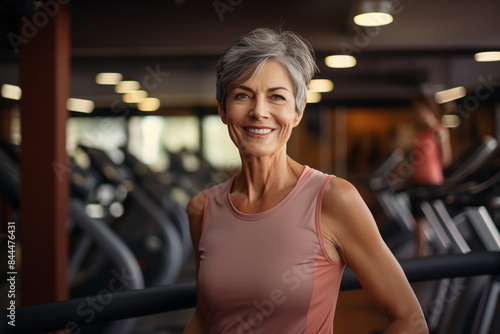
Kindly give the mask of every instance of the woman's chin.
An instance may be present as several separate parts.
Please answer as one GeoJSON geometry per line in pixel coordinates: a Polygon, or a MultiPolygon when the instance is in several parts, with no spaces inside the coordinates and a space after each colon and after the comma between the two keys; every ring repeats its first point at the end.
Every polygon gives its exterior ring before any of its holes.
{"type": "Polygon", "coordinates": [[[250,150],[246,151],[241,151],[240,149],[240,156],[244,159],[248,160],[254,158],[263,158],[270,155],[266,152],[250,150]]]}
{"type": "Polygon", "coordinates": [[[253,158],[260,158],[271,157],[276,155],[282,150],[273,150],[268,147],[260,148],[251,147],[249,148],[240,148],[239,150],[241,158],[247,160],[253,158]]]}

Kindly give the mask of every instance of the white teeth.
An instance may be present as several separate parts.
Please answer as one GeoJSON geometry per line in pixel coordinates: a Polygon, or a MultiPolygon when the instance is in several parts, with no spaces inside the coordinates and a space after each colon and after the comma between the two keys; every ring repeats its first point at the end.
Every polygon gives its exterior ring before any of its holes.
{"type": "Polygon", "coordinates": [[[262,129],[250,128],[246,128],[248,132],[256,134],[267,134],[271,132],[273,130],[271,129],[262,129]]]}

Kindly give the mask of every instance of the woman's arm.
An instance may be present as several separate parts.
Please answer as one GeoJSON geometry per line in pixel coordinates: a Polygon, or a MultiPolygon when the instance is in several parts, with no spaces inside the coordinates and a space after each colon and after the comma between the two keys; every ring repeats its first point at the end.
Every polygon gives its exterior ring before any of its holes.
{"type": "MultiPolygon", "coordinates": [[[[199,263],[200,265],[199,243],[202,231],[203,214],[207,190],[204,190],[195,195],[190,201],[187,206],[187,212],[189,220],[191,237],[192,241],[196,264],[196,276],[198,281],[199,263]]],[[[208,309],[202,298],[198,289],[197,290],[197,305],[194,313],[190,321],[187,325],[182,334],[205,334],[210,332],[209,328],[210,320],[208,309]]]]}
{"type": "Polygon", "coordinates": [[[443,168],[447,167],[451,164],[452,160],[452,152],[450,138],[449,130],[443,126],[439,126],[435,131],[436,140],[437,140],[440,151],[441,157],[441,163],[443,168]]]}
{"type": "Polygon", "coordinates": [[[332,240],[337,252],[356,275],[367,294],[377,307],[385,313],[391,323],[384,333],[429,333],[420,305],[399,264],[381,237],[378,228],[370,211],[356,189],[348,182],[339,178],[333,178],[326,187],[322,204],[322,221],[323,233],[326,239],[332,240]]]}

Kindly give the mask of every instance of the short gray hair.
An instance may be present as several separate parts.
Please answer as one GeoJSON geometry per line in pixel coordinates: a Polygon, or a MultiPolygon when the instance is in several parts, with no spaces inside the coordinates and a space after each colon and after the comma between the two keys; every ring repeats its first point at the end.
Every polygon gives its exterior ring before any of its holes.
{"type": "Polygon", "coordinates": [[[296,111],[300,113],[306,99],[308,86],[317,69],[314,53],[310,44],[300,36],[292,32],[285,31],[281,32],[266,28],[257,28],[233,43],[222,55],[217,65],[217,90],[216,97],[222,108],[226,113],[226,100],[231,87],[245,81],[261,69],[267,60],[271,59],[280,63],[287,71],[291,78],[295,100],[296,111]],[[252,69],[245,77],[237,80],[247,69],[252,69]]]}

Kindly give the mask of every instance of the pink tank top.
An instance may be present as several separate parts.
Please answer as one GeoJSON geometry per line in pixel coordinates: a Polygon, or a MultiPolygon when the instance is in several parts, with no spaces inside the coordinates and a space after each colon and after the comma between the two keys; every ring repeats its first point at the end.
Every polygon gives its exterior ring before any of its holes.
{"type": "Polygon", "coordinates": [[[200,263],[198,283],[201,293],[209,308],[211,317],[211,333],[237,334],[282,333],[332,333],[334,316],[341,278],[345,266],[342,261],[335,261],[328,256],[322,238],[320,219],[323,192],[331,177],[307,166],[300,179],[287,196],[272,208],[258,214],[249,214],[238,211],[231,202],[229,194],[234,177],[222,184],[209,189],[205,203],[202,234],[199,245],[200,263]]]}
{"type": "Polygon", "coordinates": [[[429,129],[417,133],[414,143],[414,149],[410,157],[413,168],[413,174],[412,179],[415,184],[438,185],[442,184],[444,180],[441,161],[441,153],[433,129],[429,129]]]}

